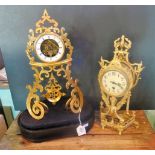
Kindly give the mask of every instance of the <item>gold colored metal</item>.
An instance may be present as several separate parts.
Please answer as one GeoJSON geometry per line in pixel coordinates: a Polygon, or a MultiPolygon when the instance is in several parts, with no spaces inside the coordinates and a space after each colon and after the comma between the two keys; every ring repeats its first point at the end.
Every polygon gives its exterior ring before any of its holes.
{"type": "Polygon", "coordinates": [[[46,86],[45,85],[46,94],[44,95],[48,101],[50,101],[54,106],[61,98],[61,96],[65,96],[65,93],[63,93],[60,91],[62,88],[58,83],[58,82],[53,75],[52,73],[51,76],[46,86]]]}
{"type": "Polygon", "coordinates": [[[48,57],[55,56],[58,52],[59,48],[58,44],[53,41],[54,40],[48,39],[44,41],[41,46],[41,50],[45,56],[50,56],[48,57]]]}
{"type": "MultiPolygon", "coordinates": [[[[34,48],[36,53],[36,49],[35,49],[37,41],[42,37],[45,35],[54,35],[55,37],[60,39],[61,40],[62,40],[63,44],[63,48],[65,48],[65,47],[64,43],[60,35],[54,32],[57,31],[53,29],[53,31],[52,29],[50,33],[49,30],[44,30],[47,31],[47,32],[42,33],[36,37],[34,44],[34,48]]],[[[46,54],[44,50],[43,49],[43,54],[44,52],[46,56],[48,52],[50,52],[52,55],[51,56],[57,54],[56,50],[57,52],[57,46],[56,45],[52,45],[55,47],[55,50],[50,50],[50,49],[52,46],[51,45],[51,41],[49,45],[48,43],[48,48],[46,45],[47,51],[47,52],[46,54]],[[49,49],[50,51],[47,50],[49,49]],[[50,48],[49,47],[50,45],[50,48]]],[[[40,28],[37,29],[36,27],[36,34],[38,31],[42,31],[40,32],[44,31],[39,29],[40,28]]],[[[63,30],[62,31],[66,30],[62,27],[59,31],[63,30]]],[[[39,22],[40,24],[40,20],[39,20],[36,24],[36,26],[40,25],[38,24],[37,23],[39,22]]],[[[42,62],[43,60],[42,61],[38,55],[37,56],[42,62]]],[[[64,56],[62,55],[59,60],[64,56]]],[[[50,40],[48,39],[46,40],[45,41],[46,41],[50,40]]],[[[45,9],[44,14],[46,10],[47,9],[45,9]]],[[[42,16],[42,18],[44,17],[46,16],[42,16]]],[[[28,30],[31,31],[31,30],[32,29],[28,30]]],[[[44,46],[44,41],[43,43],[44,46]]],[[[46,20],[45,22],[47,22],[46,20]]],[[[48,55],[50,56],[50,54],[48,55]]]]}
{"type": "MultiPolygon", "coordinates": [[[[128,51],[131,47],[131,41],[123,35],[119,38],[114,41],[114,48],[115,46],[114,56],[112,60],[111,61],[105,60],[101,57],[101,59],[99,63],[101,67],[101,68],[98,75],[98,79],[100,87],[102,97],[102,101],[100,103],[100,110],[101,124],[102,128],[109,127],[118,130],[119,134],[123,134],[121,133],[127,128],[132,125],[135,125],[135,127],[138,127],[138,122],[136,122],[135,117],[136,117],[135,112],[129,112],[129,106],[131,94],[131,90],[135,87],[138,82],[140,78],[140,74],[142,71],[144,67],[142,66],[142,62],[140,63],[135,63],[131,64],[129,61],[128,57],[129,53],[128,51]],[[123,76],[126,80],[127,84],[123,92],[117,95],[116,93],[112,92],[108,92],[104,86],[103,85],[103,76],[110,71],[113,71],[118,73],[123,76]],[[126,110],[125,112],[121,111],[121,109],[124,104],[126,104],[126,110]]],[[[121,87],[122,83],[120,81],[118,82],[113,82],[112,80],[112,83],[120,87],[121,87]]]]}
{"type": "MultiPolygon", "coordinates": [[[[58,26],[58,22],[51,18],[48,14],[46,8],[40,20],[36,23],[36,28],[34,32],[31,28],[29,31],[28,41],[27,44],[26,53],[30,61],[30,63],[31,67],[34,72],[34,80],[33,85],[27,85],[27,88],[29,91],[27,98],[26,105],[29,112],[32,117],[38,120],[42,119],[44,117],[45,113],[48,109],[47,105],[43,102],[44,97],[54,105],[61,99],[61,97],[65,95],[65,94],[66,93],[62,92],[62,87],[58,82],[54,76],[61,77],[65,79],[66,79],[66,83],[65,87],[67,91],[71,90],[70,96],[67,102],[66,103],[66,108],[70,109],[71,111],[75,113],[79,113],[81,110],[83,106],[83,94],[79,87],[78,86],[78,80],[76,79],[74,80],[71,76],[71,71],[70,69],[72,60],[73,46],[72,46],[70,41],[67,37],[67,33],[65,32],[64,28],[59,28],[58,26]],[[35,48],[35,44],[39,37],[48,34],[53,34],[61,39],[64,44],[65,48],[65,51],[63,56],[60,61],[54,62],[44,62],[39,59],[36,55],[35,48]],[[44,87],[43,82],[47,82],[46,83],[44,87]],[[45,24],[47,24],[50,26],[45,26],[45,24]]],[[[43,46],[43,50],[46,55],[51,54],[46,52],[46,49],[51,50],[51,46],[55,46],[50,40],[50,44],[47,40],[43,46]]],[[[53,55],[58,51],[52,51],[53,55]]]]}

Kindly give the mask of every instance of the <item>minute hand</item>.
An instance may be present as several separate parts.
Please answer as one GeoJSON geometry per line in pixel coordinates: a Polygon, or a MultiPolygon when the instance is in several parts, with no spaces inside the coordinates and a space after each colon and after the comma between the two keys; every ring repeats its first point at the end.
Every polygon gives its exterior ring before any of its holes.
{"type": "Polygon", "coordinates": [[[111,83],[116,85],[120,87],[122,89],[123,89],[122,85],[119,83],[117,83],[113,81],[111,81],[111,83]]]}

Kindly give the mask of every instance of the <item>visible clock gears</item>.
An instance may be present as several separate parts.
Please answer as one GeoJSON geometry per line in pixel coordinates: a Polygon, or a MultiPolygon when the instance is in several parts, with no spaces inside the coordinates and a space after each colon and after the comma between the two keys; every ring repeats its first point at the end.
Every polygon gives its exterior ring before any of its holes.
{"type": "Polygon", "coordinates": [[[59,28],[58,26],[58,22],[49,16],[46,10],[45,10],[40,20],[37,21],[35,30],[30,29],[28,39],[26,51],[28,58],[29,58],[31,67],[34,72],[34,80],[32,85],[26,85],[29,90],[28,96],[26,101],[26,105],[29,113],[32,117],[38,120],[42,119],[47,111],[48,108],[47,103],[51,104],[55,107],[57,103],[65,103],[65,108],[66,108],[74,113],[78,113],[81,112],[83,105],[83,94],[81,90],[78,85],[77,80],[71,77],[71,70],[73,47],[67,33],[63,27],[59,28]],[[65,80],[65,82],[62,81],[65,80]]]}
{"type": "Polygon", "coordinates": [[[94,121],[94,111],[90,103],[84,103],[83,93],[78,85],[78,79],[74,79],[71,74],[72,56],[74,47],[73,46],[64,27],[60,27],[57,21],[49,16],[47,10],[45,9],[42,16],[36,23],[35,29],[30,29],[29,31],[27,45],[26,50],[26,54],[29,60],[29,63],[33,72],[33,81],[25,87],[28,89],[28,93],[26,103],[27,110],[21,113],[18,119],[18,124],[20,128],[22,135],[27,139],[34,142],[40,142],[48,140],[79,135],[77,128],[83,126],[85,131],[82,135],[87,133],[92,126],[94,121]],[[87,124],[87,126],[83,125],[87,124]]]}
{"type": "Polygon", "coordinates": [[[39,36],[35,44],[35,48],[37,55],[39,58],[41,60],[45,62],[54,62],[58,61],[63,57],[65,49],[63,40],[58,36],[54,34],[44,34],[46,35],[39,36]]]}
{"type": "Polygon", "coordinates": [[[99,62],[101,67],[101,68],[98,75],[98,79],[101,91],[102,96],[102,100],[100,104],[100,110],[101,122],[102,128],[106,127],[110,127],[114,129],[119,131],[119,134],[121,134],[123,130],[132,125],[134,125],[138,128],[138,124],[135,120],[135,113],[129,113],[129,106],[131,94],[131,91],[135,86],[140,78],[140,74],[143,69],[142,64],[143,63],[136,63],[132,64],[129,62],[128,55],[129,55],[128,51],[131,47],[131,41],[123,35],[123,36],[115,40],[114,43],[115,50],[113,59],[111,61],[105,60],[101,57],[101,61],[99,62]],[[120,111],[124,104],[126,105],[126,111],[123,111],[125,112],[120,111]]]}

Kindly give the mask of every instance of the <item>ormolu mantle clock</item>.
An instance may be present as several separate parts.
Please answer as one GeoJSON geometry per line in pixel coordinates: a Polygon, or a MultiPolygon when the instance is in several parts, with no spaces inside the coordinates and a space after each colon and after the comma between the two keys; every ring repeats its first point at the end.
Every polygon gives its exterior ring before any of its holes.
{"type": "Polygon", "coordinates": [[[58,22],[49,16],[45,9],[44,12],[40,20],[36,22],[36,29],[34,30],[30,29],[28,39],[26,51],[28,57],[31,65],[34,72],[34,80],[33,85],[27,85],[29,92],[27,98],[26,104],[28,111],[32,117],[38,120],[43,118],[48,108],[46,104],[44,103],[44,99],[48,100],[51,104],[55,105],[62,97],[66,95],[63,88],[60,84],[56,77],[64,78],[66,82],[64,87],[67,92],[70,91],[70,96],[65,104],[66,104],[66,108],[70,109],[73,113],[78,113],[81,111],[83,104],[83,95],[78,85],[78,81],[73,79],[71,76],[71,72],[70,68],[72,60],[73,47],[70,41],[67,36],[67,34],[64,29],[58,27],[58,22]]]}
{"type": "Polygon", "coordinates": [[[135,87],[137,83],[140,78],[140,74],[143,69],[142,64],[142,62],[138,64],[139,63],[135,63],[131,64],[128,59],[129,51],[128,51],[131,47],[131,41],[123,35],[122,36],[114,41],[114,48],[115,46],[114,56],[112,60],[111,61],[105,60],[101,57],[101,59],[99,63],[101,67],[101,68],[98,75],[98,79],[100,87],[102,98],[102,100],[100,104],[100,110],[101,124],[102,128],[109,127],[119,131],[120,135],[125,129],[131,125],[135,125],[135,127],[138,127],[138,122],[136,122],[135,117],[135,112],[130,113],[129,108],[129,106],[131,94],[131,90],[135,87]],[[124,111],[120,110],[125,103],[126,105],[126,110],[124,111]]]}

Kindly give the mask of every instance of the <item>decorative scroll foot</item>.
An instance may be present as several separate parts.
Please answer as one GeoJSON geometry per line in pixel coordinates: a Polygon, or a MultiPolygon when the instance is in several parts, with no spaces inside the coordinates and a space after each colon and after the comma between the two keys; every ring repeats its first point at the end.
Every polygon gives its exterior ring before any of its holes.
{"type": "Polygon", "coordinates": [[[71,92],[71,96],[66,103],[66,108],[71,110],[72,112],[77,113],[81,112],[83,105],[83,95],[80,90],[79,88],[73,88],[73,90],[71,92]]]}
{"type": "Polygon", "coordinates": [[[71,73],[70,68],[71,64],[67,64],[65,73],[64,77],[65,77],[67,81],[66,84],[66,88],[69,89],[71,88],[72,89],[71,92],[71,96],[66,103],[66,108],[71,110],[73,113],[77,113],[81,112],[83,105],[83,94],[79,87],[78,86],[78,80],[73,80],[72,76],[71,78],[71,73]]]}
{"type": "Polygon", "coordinates": [[[31,100],[29,96],[27,99],[26,105],[29,112],[32,117],[38,120],[42,119],[43,118],[45,113],[48,109],[47,105],[42,102],[38,102],[34,101],[34,98],[31,98],[31,100]]]}

